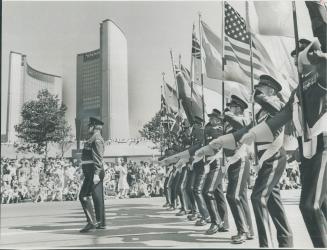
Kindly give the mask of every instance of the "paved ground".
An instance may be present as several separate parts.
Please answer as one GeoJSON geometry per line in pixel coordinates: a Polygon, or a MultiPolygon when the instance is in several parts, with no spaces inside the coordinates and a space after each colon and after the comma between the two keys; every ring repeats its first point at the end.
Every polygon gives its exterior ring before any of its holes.
{"type": "MultiPolygon", "coordinates": [[[[114,200],[106,200],[106,211],[109,226],[107,230],[82,235],[78,231],[85,223],[79,202],[26,203],[1,205],[1,233],[0,248],[61,248],[74,247],[78,248],[105,247],[161,247],[210,248],[248,248],[259,247],[257,238],[242,245],[230,245],[230,236],[236,232],[232,217],[230,217],[231,231],[226,233],[221,233],[211,236],[205,235],[204,231],[210,226],[197,227],[183,217],[176,217],[174,212],[166,211],[162,206],[164,198],[142,198],[138,199],[114,200]]],[[[285,207],[294,235],[295,248],[313,248],[311,243],[298,208],[299,190],[282,191],[285,207]]]]}

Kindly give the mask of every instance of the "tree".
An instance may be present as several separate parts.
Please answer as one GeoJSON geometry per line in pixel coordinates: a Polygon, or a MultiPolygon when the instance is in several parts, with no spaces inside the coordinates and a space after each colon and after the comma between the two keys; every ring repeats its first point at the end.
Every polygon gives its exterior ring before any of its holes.
{"type": "MultiPolygon", "coordinates": [[[[143,126],[142,130],[138,130],[141,136],[146,138],[146,139],[150,140],[155,144],[157,148],[160,148],[161,152],[166,152],[168,149],[170,152],[179,152],[183,149],[186,144],[182,139],[185,135],[185,131],[182,127],[180,131],[176,132],[172,131],[173,124],[175,119],[174,115],[171,114],[167,115],[165,111],[158,111],[155,115],[150,121],[143,126]]],[[[180,124],[181,127],[183,126],[180,124]]]]}
{"type": "Polygon", "coordinates": [[[69,126],[67,121],[63,119],[64,120],[61,120],[62,123],[56,131],[56,137],[61,138],[58,142],[60,146],[61,152],[61,157],[63,157],[65,152],[69,147],[71,145],[74,143],[73,138],[72,130],[71,126],[69,126]]]}
{"type": "Polygon", "coordinates": [[[23,104],[22,111],[21,110],[22,122],[19,124],[14,126],[18,137],[22,139],[22,143],[16,143],[15,146],[18,151],[28,151],[40,154],[45,154],[45,158],[47,161],[48,151],[48,144],[52,142],[59,143],[66,139],[67,135],[71,129],[65,119],[65,114],[67,107],[61,103],[58,97],[51,94],[47,89],[39,91],[36,100],[29,101],[23,104]]]}

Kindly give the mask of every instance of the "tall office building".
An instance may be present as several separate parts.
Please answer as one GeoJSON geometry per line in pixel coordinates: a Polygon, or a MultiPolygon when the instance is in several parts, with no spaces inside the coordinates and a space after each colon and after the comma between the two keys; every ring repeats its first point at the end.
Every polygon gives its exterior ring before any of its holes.
{"type": "Polygon", "coordinates": [[[37,98],[38,92],[43,89],[47,89],[51,94],[58,95],[59,100],[62,100],[62,77],[38,71],[30,66],[27,62],[27,56],[20,53],[14,52],[10,52],[9,61],[9,77],[8,96],[6,133],[8,142],[11,143],[18,140],[14,127],[21,122],[21,112],[23,104],[26,102],[37,98]]]}
{"type": "Polygon", "coordinates": [[[76,104],[77,110],[77,116],[81,121],[81,138],[84,139],[87,137],[87,129],[88,119],[91,115],[104,121],[104,125],[102,133],[105,139],[114,138],[129,138],[129,120],[128,97],[128,73],[127,50],[127,42],[122,30],[111,21],[107,19],[100,24],[100,49],[80,54],[77,55],[77,92],[76,104]]]}

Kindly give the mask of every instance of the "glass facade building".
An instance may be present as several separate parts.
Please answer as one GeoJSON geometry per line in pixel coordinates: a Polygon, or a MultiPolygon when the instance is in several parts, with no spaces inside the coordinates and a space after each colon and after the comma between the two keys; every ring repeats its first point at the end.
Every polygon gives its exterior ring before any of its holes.
{"type": "Polygon", "coordinates": [[[105,122],[102,132],[104,139],[115,138],[129,138],[129,120],[128,97],[128,77],[127,42],[122,30],[111,21],[107,19],[100,24],[100,49],[84,53],[78,54],[77,57],[76,112],[76,117],[81,120],[81,139],[87,139],[87,126],[89,117],[92,116],[100,119],[105,122]]]}

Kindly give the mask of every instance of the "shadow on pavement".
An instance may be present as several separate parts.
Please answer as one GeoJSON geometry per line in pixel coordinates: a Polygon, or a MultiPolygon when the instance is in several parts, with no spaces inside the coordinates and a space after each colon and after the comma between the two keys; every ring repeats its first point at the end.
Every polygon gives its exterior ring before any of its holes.
{"type": "MultiPolygon", "coordinates": [[[[186,222],[184,217],[175,217],[173,212],[167,212],[166,209],[148,204],[124,204],[116,205],[116,204],[105,208],[107,213],[116,213],[112,219],[107,214],[108,230],[99,230],[92,232],[86,234],[90,244],[77,245],[82,238],[71,240],[69,246],[80,247],[102,246],[107,247],[147,247],[154,246],[150,241],[161,241],[160,247],[171,245],[171,241],[180,242],[198,243],[213,242],[230,242],[229,236],[224,238],[224,233],[216,236],[208,236],[204,234],[207,227],[202,227],[200,231],[198,227],[191,228],[194,222],[186,222]],[[113,208],[120,208],[114,211],[109,211],[113,208]],[[76,244],[70,244],[76,240],[76,244]],[[101,243],[97,241],[101,238],[101,243]],[[170,243],[165,245],[165,241],[170,243]],[[111,240],[115,238],[116,242],[111,240]],[[104,241],[109,243],[103,244],[104,241]]],[[[9,227],[11,229],[33,231],[54,231],[50,233],[57,235],[63,234],[68,235],[81,235],[78,229],[84,227],[84,216],[82,211],[75,208],[68,210],[72,212],[70,216],[65,210],[63,215],[48,216],[52,219],[50,224],[45,221],[41,223],[48,223],[44,225],[21,226],[9,227]],[[68,219],[61,222],[57,220],[53,222],[53,218],[64,218],[68,219]],[[81,218],[77,221],[75,218],[81,218]]],[[[56,242],[57,246],[62,240],[55,238],[49,242],[56,242]]],[[[36,242],[37,245],[41,244],[42,240],[36,242]]],[[[25,242],[19,242],[20,245],[25,242]]]]}

